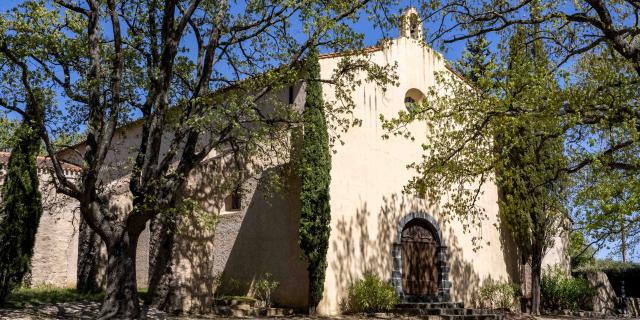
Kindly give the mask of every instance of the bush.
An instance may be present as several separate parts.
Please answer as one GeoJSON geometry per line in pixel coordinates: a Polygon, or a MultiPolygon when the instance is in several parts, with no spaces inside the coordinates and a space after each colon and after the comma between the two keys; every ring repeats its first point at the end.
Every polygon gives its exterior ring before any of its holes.
{"type": "Polygon", "coordinates": [[[272,305],[272,292],[280,285],[279,281],[271,280],[271,273],[265,273],[264,277],[260,279],[256,282],[256,293],[258,298],[264,303],[266,307],[270,308],[272,305]]]}
{"type": "Polygon", "coordinates": [[[357,281],[349,287],[348,296],[347,308],[349,312],[358,313],[364,312],[368,313],[392,310],[399,301],[398,297],[393,287],[389,284],[384,282],[376,275],[370,272],[365,272],[363,279],[357,281]]]}
{"type": "Polygon", "coordinates": [[[546,269],[541,280],[541,301],[543,309],[552,310],[592,310],[592,299],[595,293],[595,289],[590,285],[586,279],[580,278],[575,278],[565,274],[559,267],[546,269]]]}
{"type": "Polygon", "coordinates": [[[505,282],[497,282],[495,283],[488,283],[483,285],[477,293],[475,301],[477,307],[491,309],[498,309],[514,311],[518,310],[518,303],[520,295],[520,287],[516,284],[505,282]]]}

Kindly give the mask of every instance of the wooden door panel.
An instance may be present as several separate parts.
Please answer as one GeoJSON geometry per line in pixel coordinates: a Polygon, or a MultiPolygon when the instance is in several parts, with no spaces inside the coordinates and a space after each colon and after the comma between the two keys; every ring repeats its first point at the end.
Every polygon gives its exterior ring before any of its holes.
{"type": "Polygon", "coordinates": [[[422,296],[427,295],[435,295],[438,289],[437,284],[438,277],[437,264],[437,250],[438,244],[433,234],[428,227],[421,223],[413,223],[409,222],[402,233],[402,244],[401,248],[403,276],[403,286],[405,294],[422,296]]]}

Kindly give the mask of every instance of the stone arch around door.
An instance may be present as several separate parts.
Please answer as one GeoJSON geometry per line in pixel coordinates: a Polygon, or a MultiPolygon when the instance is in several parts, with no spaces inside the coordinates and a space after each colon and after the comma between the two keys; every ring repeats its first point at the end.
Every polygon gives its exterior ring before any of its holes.
{"type": "Polygon", "coordinates": [[[448,248],[444,243],[441,230],[438,224],[433,217],[423,211],[416,211],[405,216],[398,222],[396,236],[393,245],[393,261],[392,284],[400,297],[403,301],[435,301],[444,302],[449,301],[450,297],[449,293],[451,285],[448,279],[449,266],[448,265],[448,248]],[[434,293],[427,296],[419,296],[411,295],[408,289],[403,287],[403,263],[402,236],[403,232],[408,225],[412,226],[417,224],[427,226],[435,239],[436,245],[435,264],[437,275],[437,288],[434,293]]]}

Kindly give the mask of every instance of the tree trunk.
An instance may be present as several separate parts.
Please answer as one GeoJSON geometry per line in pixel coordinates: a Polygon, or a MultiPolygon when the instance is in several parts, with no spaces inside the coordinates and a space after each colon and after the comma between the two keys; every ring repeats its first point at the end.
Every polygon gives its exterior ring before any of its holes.
{"type": "Polygon", "coordinates": [[[625,264],[627,261],[627,245],[626,234],[625,221],[623,216],[621,224],[621,250],[622,260],[625,264]]]}
{"type": "Polygon", "coordinates": [[[76,287],[78,292],[85,293],[90,293],[99,292],[101,289],[98,284],[97,278],[99,273],[100,253],[100,249],[102,242],[99,236],[88,225],[85,220],[81,215],[80,219],[77,268],[77,283],[76,287]]]}
{"type": "Polygon", "coordinates": [[[173,271],[171,267],[171,262],[174,243],[174,223],[165,220],[160,215],[151,221],[150,226],[149,274],[148,294],[145,300],[145,305],[152,305],[159,309],[167,312],[171,312],[172,292],[171,284],[173,277],[173,271]]]}
{"type": "Polygon", "coordinates": [[[541,293],[541,287],[542,259],[542,252],[533,252],[531,262],[532,262],[531,269],[532,300],[531,307],[531,314],[536,315],[540,315],[541,293]]]}
{"type": "Polygon", "coordinates": [[[106,288],[105,297],[100,312],[99,319],[140,319],[140,308],[138,300],[135,266],[136,247],[138,238],[140,232],[129,232],[125,229],[114,241],[110,241],[107,247],[108,259],[106,274],[106,288]]]}
{"type": "Polygon", "coordinates": [[[313,298],[314,296],[311,286],[309,286],[308,299],[308,315],[311,316],[316,316],[317,314],[317,304],[314,300],[313,298]]]}

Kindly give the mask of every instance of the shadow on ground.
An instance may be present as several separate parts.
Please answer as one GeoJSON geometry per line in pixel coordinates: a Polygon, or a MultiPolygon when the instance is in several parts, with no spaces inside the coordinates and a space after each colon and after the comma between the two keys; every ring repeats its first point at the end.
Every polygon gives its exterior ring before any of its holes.
{"type": "MultiPolygon", "coordinates": [[[[79,302],[71,302],[47,304],[30,305],[20,309],[0,309],[0,319],[95,319],[98,313],[100,306],[100,302],[92,302],[83,301],[79,302]]],[[[165,313],[152,308],[147,308],[143,307],[143,313],[146,319],[168,319],[165,313]]]]}

